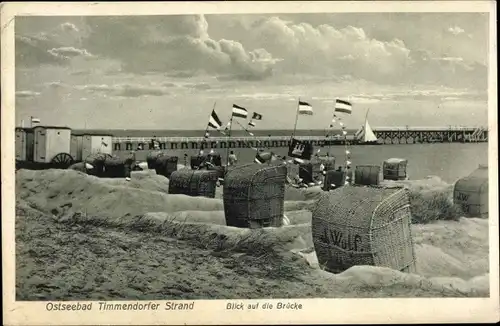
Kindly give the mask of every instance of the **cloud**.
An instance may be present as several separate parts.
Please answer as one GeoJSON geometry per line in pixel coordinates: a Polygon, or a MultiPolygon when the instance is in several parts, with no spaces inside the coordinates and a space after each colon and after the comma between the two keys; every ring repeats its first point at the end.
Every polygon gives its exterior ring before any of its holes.
{"type": "Polygon", "coordinates": [[[329,25],[323,24],[316,27],[306,23],[299,23],[295,24],[276,17],[270,17],[255,22],[248,31],[254,38],[253,42],[259,42],[273,57],[284,58],[275,68],[288,73],[313,73],[322,75],[335,74],[349,74],[359,78],[365,78],[373,80],[381,79],[386,81],[394,75],[407,68],[411,63],[410,51],[401,40],[381,41],[368,37],[363,29],[352,26],[337,29],[329,25]]]}
{"type": "Polygon", "coordinates": [[[189,77],[202,73],[206,73],[214,75],[229,75],[240,79],[258,80],[272,76],[272,68],[278,60],[273,58],[264,48],[257,48],[249,51],[240,42],[224,39],[217,40],[210,38],[208,31],[208,23],[203,15],[188,16],[154,17],[90,17],[86,20],[91,31],[88,37],[84,41],[85,47],[94,53],[103,55],[120,60],[126,70],[138,73],[149,72],[167,72],[189,77]]]}
{"type": "MultiPolygon", "coordinates": [[[[425,24],[430,25],[417,28],[423,32],[417,35],[404,27],[405,32],[394,31],[410,17],[403,16],[391,21],[391,16],[384,17],[389,23],[384,23],[383,32],[365,22],[367,17],[370,22],[371,15],[362,16],[357,14],[348,26],[349,19],[343,19],[344,23],[337,24],[333,18],[330,23],[307,23],[303,21],[314,21],[311,14],[308,19],[297,15],[284,19],[280,17],[261,17],[253,19],[243,19],[239,26],[235,19],[231,20],[232,30],[238,30],[230,35],[237,37],[237,34],[245,35],[238,38],[246,47],[262,47],[274,58],[282,58],[273,67],[273,74],[291,74],[295,78],[299,75],[309,74],[331,78],[340,78],[344,75],[350,75],[353,80],[363,79],[385,84],[403,84],[410,85],[416,83],[444,85],[455,87],[484,88],[487,82],[487,67],[481,59],[482,55],[472,49],[483,49],[480,41],[459,41],[454,37],[447,36],[446,29],[427,20],[432,16],[411,16],[416,25],[425,18],[425,24]],[[413,47],[408,45],[407,39],[413,47]]],[[[214,18],[209,21],[214,22],[221,35],[224,30],[221,18],[214,18]]],[[[378,15],[372,22],[385,19],[378,15]]],[[[451,28],[455,32],[461,32],[462,28],[451,28]]],[[[345,17],[339,14],[335,17],[345,17]]]]}
{"type": "Polygon", "coordinates": [[[53,48],[47,51],[52,55],[66,59],[70,59],[70,58],[79,56],[88,57],[93,57],[93,55],[86,50],[84,49],[79,49],[72,47],[61,47],[57,48],[53,48]]]}
{"type": "Polygon", "coordinates": [[[90,84],[91,85],[76,86],[77,89],[83,90],[94,93],[104,93],[106,96],[109,95],[116,97],[129,97],[131,98],[135,97],[150,96],[159,96],[168,95],[169,93],[165,88],[148,86],[137,85],[127,84],[111,85],[103,84],[102,85],[90,84]]]}
{"type": "Polygon", "coordinates": [[[15,53],[16,61],[16,66],[37,66],[41,64],[48,64],[59,65],[67,63],[66,58],[60,57],[49,52],[50,49],[54,47],[55,44],[49,41],[40,38],[25,36],[15,36],[15,45],[16,49],[15,53]]]}
{"type": "Polygon", "coordinates": [[[59,27],[62,31],[69,32],[79,32],[79,30],[77,26],[72,23],[68,22],[67,22],[60,24],[59,27]]]}
{"type": "Polygon", "coordinates": [[[186,87],[198,90],[207,90],[212,88],[209,84],[205,83],[200,83],[196,84],[189,84],[184,86],[186,87]]]}
{"type": "Polygon", "coordinates": [[[38,92],[27,90],[23,91],[16,91],[15,96],[16,94],[16,98],[32,98],[40,95],[40,93],[38,92]]]}
{"type": "Polygon", "coordinates": [[[465,30],[457,26],[453,26],[455,27],[449,27],[447,31],[454,35],[458,35],[464,33],[465,31],[465,30]]]}
{"type": "Polygon", "coordinates": [[[19,64],[34,66],[41,64],[70,64],[77,70],[85,69],[92,71],[90,65],[107,60],[120,66],[107,71],[106,75],[121,74],[147,75],[160,73],[173,78],[216,77],[218,81],[254,81],[276,80],[287,75],[290,82],[301,83],[307,75],[328,80],[364,80],[378,83],[408,87],[415,84],[444,85],[451,87],[485,88],[487,84],[487,60],[483,58],[486,47],[481,22],[485,18],[423,14],[355,14],[296,14],[275,16],[265,15],[228,16],[224,15],[205,16],[201,15],[141,16],[94,16],[74,18],[60,18],[47,29],[31,27],[31,32],[37,30],[36,36],[16,36],[16,44],[21,43],[16,53],[19,64]],[[414,23],[415,29],[397,28],[409,22],[414,23]],[[90,62],[86,58],[99,58],[90,62]],[[469,33],[474,39],[466,37],[469,33]],[[460,34],[465,37],[453,37],[460,34]]]}

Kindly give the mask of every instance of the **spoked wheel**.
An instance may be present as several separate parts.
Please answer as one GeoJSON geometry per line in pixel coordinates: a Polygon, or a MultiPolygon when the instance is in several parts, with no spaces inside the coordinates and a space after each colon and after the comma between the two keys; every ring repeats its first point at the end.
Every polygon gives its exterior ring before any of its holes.
{"type": "Polygon", "coordinates": [[[59,168],[67,168],[71,165],[72,165],[74,161],[71,155],[67,153],[58,153],[51,161],[51,163],[55,165],[59,168]]]}

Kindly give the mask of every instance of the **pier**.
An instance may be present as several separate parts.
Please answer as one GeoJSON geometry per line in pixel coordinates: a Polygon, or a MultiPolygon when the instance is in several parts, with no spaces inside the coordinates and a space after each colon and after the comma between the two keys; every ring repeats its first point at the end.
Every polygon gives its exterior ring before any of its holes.
{"type": "MultiPolygon", "coordinates": [[[[196,149],[246,148],[255,147],[289,147],[290,136],[236,136],[229,138],[221,135],[207,139],[203,137],[113,137],[113,150],[117,151],[124,150],[144,150],[153,149],[152,139],[159,143],[161,149],[181,150],[196,149]]],[[[488,142],[488,130],[483,127],[380,127],[372,129],[381,144],[405,144],[428,143],[446,143],[488,142]]],[[[315,135],[317,136],[295,136],[296,139],[311,142],[313,146],[317,146],[344,145],[344,137],[329,137],[315,135]]],[[[354,138],[354,134],[348,134],[346,137],[347,142],[352,145],[356,145],[360,143],[354,138]]]]}

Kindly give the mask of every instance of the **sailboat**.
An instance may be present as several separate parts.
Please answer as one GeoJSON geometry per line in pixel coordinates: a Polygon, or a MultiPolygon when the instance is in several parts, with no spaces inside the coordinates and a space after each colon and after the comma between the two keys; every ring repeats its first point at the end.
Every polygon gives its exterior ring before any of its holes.
{"type": "Polygon", "coordinates": [[[366,114],[365,120],[365,124],[357,131],[355,137],[357,141],[358,144],[367,145],[380,145],[376,136],[370,126],[367,119],[369,111],[369,109],[366,114]]]}

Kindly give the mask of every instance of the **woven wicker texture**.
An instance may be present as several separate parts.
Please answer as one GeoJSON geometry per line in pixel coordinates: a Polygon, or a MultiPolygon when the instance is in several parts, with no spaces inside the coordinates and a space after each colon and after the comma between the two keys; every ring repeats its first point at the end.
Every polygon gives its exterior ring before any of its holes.
{"type": "Polygon", "coordinates": [[[218,179],[218,171],[204,170],[193,170],[186,168],[171,173],[169,181],[169,194],[182,194],[195,197],[201,196],[202,197],[215,198],[216,187],[216,183],[218,179]]]}
{"type": "Polygon", "coordinates": [[[286,166],[282,164],[262,165],[252,163],[234,167],[227,172],[224,180],[223,193],[223,198],[226,223],[229,226],[248,228],[258,228],[271,226],[278,227],[282,225],[282,221],[284,210],[285,185],[287,172],[286,166]]]}
{"type": "Polygon", "coordinates": [[[98,176],[102,175],[104,171],[104,162],[105,162],[107,158],[111,158],[112,156],[108,154],[100,153],[95,153],[97,154],[92,154],[85,158],[85,162],[91,164],[94,168],[90,170],[87,173],[93,175],[98,176]]]}
{"type": "Polygon", "coordinates": [[[148,164],[148,169],[155,169],[155,164],[158,157],[165,155],[165,153],[161,151],[153,151],[149,152],[146,158],[147,166],[148,164]]]}
{"type": "Polygon", "coordinates": [[[222,164],[222,159],[220,154],[216,153],[210,154],[211,153],[207,154],[207,161],[216,166],[221,166],[222,164]]]}
{"type": "Polygon", "coordinates": [[[309,162],[305,163],[303,163],[299,164],[299,176],[303,181],[303,182],[307,184],[313,182],[313,164],[309,162]]]}
{"type": "Polygon", "coordinates": [[[322,189],[325,191],[336,189],[340,187],[344,186],[346,179],[346,175],[345,171],[340,171],[330,170],[326,172],[324,183],[322,189]]]}
{"type": "Polygon", "coordinates": [[[405,159],[397,159],[393,158],[387,160],[383,162],[383,179],[388,180],[402,180],[406,179],[407,175],[407,165],[408,161],[405,159]]]}
{"type": "Polygon", "coordinates": [[[380,166],[370,165],[357,165],[355,171],[355,176],[354,183],[358,185],[378,185],[380,182],[380,166]]]}
{"type": "Polygon", "coordinates": [[[160,175],[170,178],[171,174],[175,171],[177,171],[178,160],[178,156],[171,156],[164,155],[157,157],[154,168],[157,174],[160,175]]]}
{"type": "Polygon", "coordinates": [[[190,163],[191,169],[196,170],[198,169],[203,162],[207,159],[207,155],[198,155],[194,156],[191,156],[190,159],[190,163]]]}
{"type": "Polygon", "coordinates": [[[218,176],[218,178],[224,178],[225,172],[225,166],[218,166],[212,165],[207,168],[207,170],[212,170],[217,172],[218,176]]]}
{"type": "Polygon", "coordinates": [[[131,167],[132,159],[123,159],[116,157],[107,157],[104,163],[104,171],[102,175],[103,177],[112,178],[121,178],[130,177],[131,173],[131,167]]]}
{"type": "Polygon", "coordinates": [[[334,191],[323,193],[312,212],[312,231],[314,245],[319,262],[328,272],[340,273],[355,265],[369,265],[386,267],[405,272],[415,272],[415,256],[411,231],[411,215],[408,190],[402,187],[394,186],[347,186],[339,188],[334,191]]]}
{"type": "Polygon", "coordinates": [[[454,203],[460,206],[466,217],[476,217],[487,218],[489,209],[489,186],[488,171],[487,167],[480,167],[468,176],[460,179],[455,183],[453,195],[454,203]]]}

